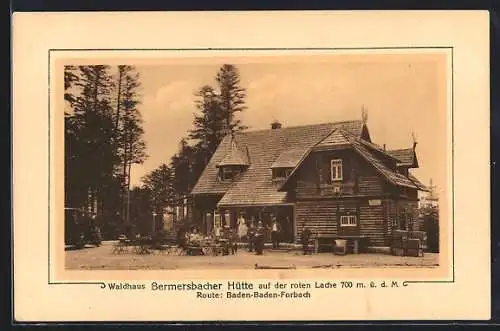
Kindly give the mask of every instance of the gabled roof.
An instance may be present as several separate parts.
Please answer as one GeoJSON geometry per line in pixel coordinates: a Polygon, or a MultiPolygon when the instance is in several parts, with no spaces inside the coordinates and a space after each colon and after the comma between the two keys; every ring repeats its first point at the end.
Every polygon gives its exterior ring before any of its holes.
{"type": "Polygon", "coordinates": [[[335,128],[342,127],[356,136],[361,136],[363,125],[362,121],[348,121],[343,122],[288,127],[236,133],[233,138],[239,150],[248,150],[250,162],[247,170],[232,182],[222,182],[218,180],[217,166],[226,156],[231,147],[231,136],[226,136],[223,140],[210,160],[191,193],[195,195],[208,194],[225,194],[218,204],[225,205],[252,204],[276,204],[288,202],[287,192],[278,192],[278,188],[272,180],[271,165],[290,165],[295,166],[306,152],[315,144],[331,133],[335,128]]]}
{"type": "Polygon", "coordinates": [[[334,147],[339,147],[348,146],[351,144],[350,143],[344,135],[341,130],[336,129],[325,138],[315,145],[314,148],[316,150],[320,150],[324,148],[327,149],[334,147]]]}
{"type": "Polygon", "coordinates": [[[413,174],[409,173],[408,176],[409,179],[422,191],[429,192],[430,190],[427,186],[420,182],[413,174]]]}
{"type": "Polygon", "coordinates": [[[393,159],[391,156],[386,153],[376,145],[365,141],[366,140],[360,138],[341,128],[337,128],[329,135],[310,149],[303,157],[301,161],[280,188],[280,190],[283,190],[294,175],[299,167],[299,166],[311,152],[318,150],[318,147],[341,146],[349,145],[351,147],[378,171],[382,175],[391,183],[397,186],[401,186],[413,188],[419,188],[410,179],[399,173],[390,169],[375,154],[378,153],[393,159]]]}
{"type": "Polygon", "coordinates": [[[398,166],[418,167],[418,163],[416,155],[414,148],[408,148],[406,149],[402,149],[390,150],[387,152],[398,160],[398,166]]]}
{"type": "Polygon", "coordinates": [[[222,161],[217,164],[217,167],[228,166],[248,166],[249,162],[247,154],[240,150],[232,136],[231,137],[230,147],[222,161]]]}
{"type": "Polygon", "coordinates": [[[373,155],[373,152],[368,150],[363,142],[360,141],[360,139],[353,137],[349,137],[349,141],[350,140],[355,150],[362,156],[371,164],[391,183],[397,186],[401,186],[413,188],[419,188],[410,180],[405,176],[397,172],[392,170],[385,165],[381,160],[373,155]]]}
{"type": "Polygon", "coordinates": [[[272,163],[271,168],[295,168],[297,165],[304,152],[303,148],[299,147],[291,147],[290,149],[286,150],[280,154],[276,160],[272,163]]]}
{"type": "Polygon", "coordinates": [[[424,187],[421,183],[392,170],[400,160],[365,138],[369,135],[368,130],[362,121],[341,122],[280,128],[236,133],[232,136],[226,136],[219,146],[209,162],[191,193],[195,195],[216,194],[222,197],[217,205],[222,206],[269,205],[285,204],[291,202],[288,191],[282,190],[296,172],[300,165],[310,153],[316,150],[332,148],[352,148],[376,169],[389,182],[395,185],[416,188],[424,187]],[[246,162],[247,168],[242,174],[231,182],[218,180],[217,167],[225,164],[246,162]],[[280,167],[294,168],[292,173],[283,184],[272,180],[272,169],[280,167]]]}

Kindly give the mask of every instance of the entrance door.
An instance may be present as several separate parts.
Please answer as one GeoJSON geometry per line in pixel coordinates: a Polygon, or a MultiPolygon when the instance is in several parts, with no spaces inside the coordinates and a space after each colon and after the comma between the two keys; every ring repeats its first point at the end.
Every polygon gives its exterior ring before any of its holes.
{"type": "Polygon", "coordinates": [[[294,242],[294,226],[293,207],[285,206],[287,207],[282,207],[278,208],[277,213],[277,219],[280,224],[281,228],[281,241],[284,242],[290,243],[294,242]]]}
{"type": "Polygon", "coordinates": [[[398,214],[397,225],[397,230],[408,230],[408,223],[406,211],[405,209],[401,209],[399,215],[398,214]]]}

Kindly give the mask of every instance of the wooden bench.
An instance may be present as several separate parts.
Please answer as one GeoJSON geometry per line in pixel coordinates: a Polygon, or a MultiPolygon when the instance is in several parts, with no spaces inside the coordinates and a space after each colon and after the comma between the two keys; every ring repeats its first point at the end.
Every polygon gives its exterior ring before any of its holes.
{"type": "Polygon", "coordinates": [[[328,235],[317,233],[314,238],[315,238],[315,253],[317,253],[320,247],[330,247],[334,251],[335,240],[347,240],[347,245],[352,244],[353,248],[353,254],[359,254],[361,250],[359,247],[363,245],[363,241],[367,238],[363,235],[328,235]]]}

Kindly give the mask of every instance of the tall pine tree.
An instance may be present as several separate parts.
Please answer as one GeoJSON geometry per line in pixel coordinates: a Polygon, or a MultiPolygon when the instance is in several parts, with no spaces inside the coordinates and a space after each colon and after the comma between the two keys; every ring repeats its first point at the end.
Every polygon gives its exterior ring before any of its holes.
{"type": "Polygon", "coordinates": [[[225,116],[225,125],[227,125],[227,129],[234,132],[246,129],[246,127],[241,124],[241,120],[235,118],[236,113],[244,111],[246,109],[245,105],[246,91],[240,84],[240,77],[238,69],[234,65],[228,64],[224,64],[220,68],[217,74],[216,79],[220,92],[219,99],[220,105],[225,116]]]}
{"type": "Polygon", "coordinates": [[[114,139],[113,139],[120,165],[116,170],[116,176],[121,180],[122,216],[122,220],[125,221],[129,219],[130,175],[132,164],[142,164],[147,156],[145,152],[146,146],[143,136],[144,132],[142,125],[142,118],[139,107],[140,105],[140,97],[139,90],[141,86],[139,75],[134,66],[126,65],[119,65],[116,77],[115,92],[116,98],[115,103],[116,105],[114,113],[114,139]]]}
{"type": "Polygon", "coordinates": [[[65,165],[66,205],[73,207],[85,207],[106,219],[105,232],[114,232],[124,224],[116,223],[117,215],[124,212],[124,197],[130,186],[130,169],[133,163],[141,163],[146,158],[141,115],[139,110],[140,98],[138,91],[140,85],[139,76],[133,66],[121,65],[115,68],[105,65],[91,65],[89,66],[66,66],[64,75],[65,91],[65,99],[70,109],[65,116],[66,161],[65,165]],[[117,69],[117,75],[112,75],[112,69],[117,69]]]}
{"type": "Polygon", "coordinates": [[[245,105],[246,91],[240,84],[240,78],[238,69],[234,65],[224,64],[217,73],[215,79],[217,85],[218,93],[214,87],[206,85],[200,88],[195,94],[196,100],[195,102],[198,112],[195,116],[193,123],[194,127],[190,132],[189,138],[195,141],[192,153],[194,159],[192,163],[193,175],[196,181],[201,174],[204,168],[226,134],[244,130],[248,127],[242,125],[241,120],[236,118],[236,113],[244,111],[246,109],[245,105]]]}
{"type": "Polygon", "coordinates": [[[204,158],[209,159],[215,151],[222,140],[224,136],[224,120],[226,118],[219,101],[219,97],[211,86],[203,86],[200,90],[195,93],[197,99],[195,103],[199,113],[195,118],[193,122],[194,127],[190,133],[189,138],[197,141],[199,147],[203,150],[204,158]]]}
{"type": "Polygon", "coordinates": [[[190,146],[185,138],[180,140],[178,152],[172,157],[171,162],[171,167],[173,171],[173,187],[175,191],[178,199],[179,198],[189,193],[197,179],[193,175],[193,168],[195,159],[195,149],[191,146],[190,146]]]}
{"type": "Polygon", "coordinates": [[[152,202],[151,200],[152,210],[158,213],[162,213],[163,209],[173,202],[175,196],[173,186],[174,175],[172,169],[168,166],[166,164],[162,164],[157,168],[145,176],[144,176],[142,180],[144,184],[144,188],[147,188],[151,193],[152,202]]]}
{"type": "Polygon", "coordinates": [[[108,66],[102,65],[93,66],[78,66],[78,80],[75,85],[80,89],[80,93],[72,100],[73,112],[67,120],[67,149],[68,154],[66,158],[69,167],[67,170],[68,180],[73,182],[68,189],[77,190],[74,203],[79,207],[84,206],[89,207],[92,212],[96,213],[102,206],[103,191],[112,177],[114,153],[110,140],[112,136],[110,96],[110,91],[112,84],[108,66]],[[88,194],[87,199],[82,197],[88,194]]]}

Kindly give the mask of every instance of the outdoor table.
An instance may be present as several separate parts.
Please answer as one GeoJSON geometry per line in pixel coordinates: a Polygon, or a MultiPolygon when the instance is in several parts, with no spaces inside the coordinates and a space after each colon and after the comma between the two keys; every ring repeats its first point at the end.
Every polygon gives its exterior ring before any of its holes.
{"type": "Polygon", "coordinates": [[[360,241],[364,240],[367,237],[363,235],[337,235],[335,239],[345,239],[345,240],[353,242],[353,250],[354,254],[359,254],[360,248],[359,250],[360,242],[360,241]]]}
{"type": "Polygon", "coordinates": [[[366,238],[366,236],[362,235],[326,235],[318,234],[315,239],[316,240],[315,249],[316,251],[319,247],[319,240],[322,239],[326,239],[330,241],[331,240],[333,245],[335,239],[343,239],[353,243],[353,253],[355,254],[359,254],[360,250],[360,242],[366,238]]]}

